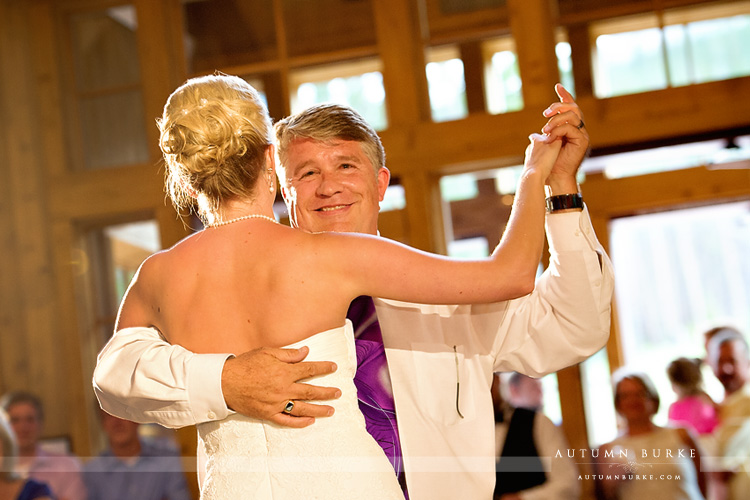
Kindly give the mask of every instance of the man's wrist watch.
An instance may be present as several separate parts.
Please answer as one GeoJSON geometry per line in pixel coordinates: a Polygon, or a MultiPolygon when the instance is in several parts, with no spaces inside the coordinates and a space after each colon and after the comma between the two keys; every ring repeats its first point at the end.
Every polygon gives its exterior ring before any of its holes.
{"type": "Polygon", "coordinates": [[[573,194],[568,194],[549,196],[546,199],[546,207],[547,213],[553,213],[564,210],[571,209],[583,209],[583,201],[581,193],[575,193],[573,194]]]}

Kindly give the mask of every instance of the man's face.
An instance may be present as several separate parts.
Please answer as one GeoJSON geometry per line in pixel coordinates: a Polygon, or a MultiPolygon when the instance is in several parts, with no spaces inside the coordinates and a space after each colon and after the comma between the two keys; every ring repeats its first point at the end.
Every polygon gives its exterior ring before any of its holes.
{"type": "Polygon", "coordinates": [[[20,450],[28,450],[35,447],[41,435],[42,423],[36,409],[32,404],[24,402],[19,402],[10,406],[7,413],[19,446],[20,450]]]}
{"type": "Polygon", "coordinates": [[[617,384],[616,391],[616,401],[615,406],[617,411],[628,421],[649,418],[656,413],[656,404],[654,400],[649,397],[649,393],[641,383],[633,379],[625,378],[617,384]]]}
{"type": "Polygon", "coordinates": [[[102,417],[102,426],[109,439],[111,447],[128,445],[138,440],[138,430],[139,424],[126,420],[121,419],[103,412],[102,417]]]}
{"type": "Polygon", "coordinates": [[[312,232],[332,231],[376,234],[379,204],[382,200],[391,175],[386,168],[380,168],[377,172],[357,141],[339,140],[324,142],[303,138],[292,141],[287,150],[286,186],[281,190],[289,209],[290,219],[293,226],[312,232]]]}
{"type": "Polygon", "coordinates": [[[510,393],[510,402],[514,407],[521,408],[525,408],[535,410],[541,409],[543,405],[543,392],[541,380],[525,377],[520,379],[518,386],[511,386],[509,391],[510,393]]]}
{"type": "Polygon", "coordinates": [[[718,353],[711,358],[712,368],[716,376],[724,387],[727,394],[730,394],[742,388],[747,381],[749,376],[750,363],[748,360],[748,355],[745,351],[744,346],[738,341],[729,341],[721,344],[718,348],[718,353]]]}

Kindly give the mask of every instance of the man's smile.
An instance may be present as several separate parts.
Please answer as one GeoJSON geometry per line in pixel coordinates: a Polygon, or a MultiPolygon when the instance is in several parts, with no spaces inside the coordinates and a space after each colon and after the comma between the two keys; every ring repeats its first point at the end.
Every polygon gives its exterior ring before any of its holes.
{"type": "Polygon", "coordinates": [[[322,212],[329,212],[343,209],[347,208],[352,205],[350,204],[340,204],[342,205],[337,205],[322,207],[315,210],[315,211],[322,212]]]}

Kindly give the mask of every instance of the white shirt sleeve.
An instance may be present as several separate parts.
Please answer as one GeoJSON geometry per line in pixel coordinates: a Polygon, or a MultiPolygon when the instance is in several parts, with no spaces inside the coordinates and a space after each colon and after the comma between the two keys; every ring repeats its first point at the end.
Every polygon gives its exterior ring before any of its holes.
{"type": "Polygon", "coordinates": [[[543,460],[550,459],[551,465],[550,470],[546,471],[546,481],[542,485],[525,490],[519,493],[524,500],[542,500],[555,499],[564,500],[568,499],[575,500],[579,498],[580,490],[577,465],[567,455],[567,442],[561,430],[550,419],[538,411],[534,420],[533,432],[535,444],[539,455],[543,460]],[[555,459],[558,450],[561,456],[555,459]]]}
{"type": "Polygon", "coordinates": [[[169,344],[152,328],[135,327],[117,331],[99,354],[93,378],[93,386],[102,408],[107,412],[122,418],[141,423],[156,423],[171,428],[183,427],[226,417],[230,412],[225,403],[221,387],[221,376],[224,364],[231,354],[195,354],[179,346],[169,344]]]}
{"type": "Polygon", "coordinates": [[[509,302],[496,332],[483,332],[494,337],[494,371],[509,372],[513,370],[536,378],[582,361],[603,347],[609,338],[611,305],[614,288],[612,264],[596,237],[586,208],[582,211],[547,215],[546,228],[550,251],[550,265],[537,281],[535,289],[531,294],[509,302]]]}

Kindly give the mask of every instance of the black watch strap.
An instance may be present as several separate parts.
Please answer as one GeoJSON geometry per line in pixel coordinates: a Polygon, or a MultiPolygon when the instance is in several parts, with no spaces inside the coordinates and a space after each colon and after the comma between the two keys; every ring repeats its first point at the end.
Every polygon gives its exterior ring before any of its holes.
{"type": "Polygon", "coordinates": [[[579,193],[572,194],[555,195],[546,198],[546,208],[548,213],[552,213],[563,210],[572,209],[583,209],[583,202],[582,195],[579,193]]]}

